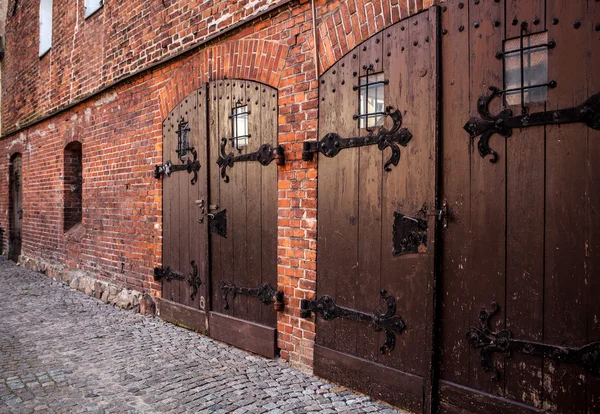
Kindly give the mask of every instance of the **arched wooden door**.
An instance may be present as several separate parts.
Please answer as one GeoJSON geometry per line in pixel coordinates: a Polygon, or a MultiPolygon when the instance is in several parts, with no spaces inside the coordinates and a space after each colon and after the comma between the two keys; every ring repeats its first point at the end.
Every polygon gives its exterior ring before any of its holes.
{"type": "Polygon", "coordinates": [[[22,159],[21,154],[15,154],[11,159],[9,175],[10,195],[10,204],[9,213],[10,217],[9,230],[9,248],[8,253],[9,259],[17,262],[21,252],[22,239],[21,235],[23,210],[22,209],[22,159]]]}
{"type": "Polygon", "coordinates": [[[282,308],[282,293],[277,291],[277,164],[283,163],[283,150],[277,146],[277,90],[257,82],[233,79],[213,81],[191,94],[175,107],[163,124],[163,164],[155,168],[157,178],[163,177],[163,267],[155,269],[155,278],[163,281],[163,296],[160,306],[161,318],[204,332],[217,339],[268,357],[276,356],[276,309],[282,308]]]}
{"type": "Polygon", "coordinates": [[[318,229],[317,300],[302,302],[302,316],[316,315],[316,340],[313,371],[318,375],[346,385],[415,412],[430,411],[433,328],[434,320],[434,251],[441,203],[437,198],[437,125],[438,9],[432,9],[394,25],[364,42],[332,66],[320,79],[319,142],[305,143],[305,160],[318,151],[318,229]]]}

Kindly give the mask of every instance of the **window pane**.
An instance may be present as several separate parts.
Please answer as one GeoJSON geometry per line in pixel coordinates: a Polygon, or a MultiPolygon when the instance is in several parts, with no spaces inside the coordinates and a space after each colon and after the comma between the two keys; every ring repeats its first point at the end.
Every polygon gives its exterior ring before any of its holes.
{"type": "Polygon", "coordinates": [[[52,43],[52,0],[40,0],[40,27],[39,50],[39,55],[40,57],[50,50],[52,43]]]}
{"type": "Polygon", "coordinates": [[[102,7],[103,3],[103,0],[85,0],[85,15],[86,19],[88,17],[102,7]]]}
{"type": "Polygon", "coordinates": [[[233,137],[239,137],[233,144],[238,148],[245,147],[248,143],[248,106],[243,106],[241,107],[233,108],[232,114],[233,116],[233,137]]]}
{"type": "MultiPolygon", "coordinates": [[[[384,112],[384,86],[382,82],[378,84],[369,86],[368,87],[360,88],[359,109],[359,114],[361,115],[374,114],[359,118],[359,128],[383,126],[383,115],[374,113],[378,113],[384,112]]],[[[384,81],[384,73],[377,73],[379,74],[369,75],[368,80],[370,84],[384,81]]],[[[360,77],[360,84],[364,86],[367,82],[367,76],[360,77]]]]}
{"type": "MultiPolygon", "coordinates": [[[[529,49],[523,51],[523,86],[544,85],[542,86],[524,90],[524,103],[531,102],[543,101],[547,99],[547,86],[545,86],[548,82],[548,51],[547,46],[540,46],[540,47],[529,49]]],[[[521,103],[521,90],[510,91],[510,89],[521,88],[521,63],[520,38],[514,38],[506,41],[504,45],[505,54],[505,78],[506,102],[509,105],[517,105],[521,103]]],[[[523,37],[523,48],[539,45],[544,45],[548,43],[548,37],[547,32],[526,36],[523,37]]]]}

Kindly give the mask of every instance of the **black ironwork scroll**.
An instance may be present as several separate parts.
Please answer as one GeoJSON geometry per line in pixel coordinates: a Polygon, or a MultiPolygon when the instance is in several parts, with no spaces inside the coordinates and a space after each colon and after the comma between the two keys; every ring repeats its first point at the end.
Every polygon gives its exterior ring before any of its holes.
{"type": "Polygon", "coordinates": [[[198,274],[198,268],[195,262],[196,261],[191,261],[191,266],[193,270],[188,280],[188,283],[192,289],[192,291],[190,295],[191,300],[194,300],[195,296],[197,295],[199,286],[202,284],[201,278],[198,274]]]}
{"type": "Polygon", "coordinates": [[[184,164],[179,164],[173,165],[170,160],[162,165],[156,165],[154,168],[154,177],[158,179],[165,175],[170,176],[173,172],[182,171],[187,171],[189,175],[193,173],[193,177],[191,180],[191,184],[193,185],[197,182],[198,178],[198,173],[200,169],[200,163],[197,158],[197,154],[196,149],[192,148],[187,150],[193,154],[193,160],[188,159],[184,164]]]}
{"type": "Polygon", "coordinates": [[[222,137],[220,149],[221,154],[218,159],[217,162],[221,170],[221,176],[226,183],[229,182],[229,177],[227,174],[227,167],[232,168],[236,162],[258,161],[263,166],[267,166],[275,159],[277,165],[285,165],[285,159],[283,147],[279,146],[275,147],[269,144],[264,144],[256,151],[251,153],[234,156],[233,151],[226,155],[225,150],[228,140],[222,137]]]}
{"type": "Polygon", "coordinates": [[[154,280],[157,281],[165,280],[165,281],[169,282],[173,280],[185,280],[186,278],[185,276],[179,273],[174,271],[170,266],[166,266],[165,268],[161,268],[157,267],[154,268],[154,280]]]}
{"type": "Polygon", "coordinates": [[[349,319],[369,324],[376,331],[384,330],[386,334],[386,341],[380,348],[380,353],[383,354],[392,352],[395,346],[395,335],[402,333],[406,326],[399,315],[396,315],[396,303],[395,298],[391,295],[387,295],[385,290],[381,290],[380,294],[387,307],[385,312],[376,310],[372,313],[367,313],[344,307],[338,306],[332,298],[326,295],[316,300],[312,300],[302,299],[301,304],[300,318],[307,318],[311,316],[311,313],[319,314],[324,320],[333,320],[339,318],[349,319]]]}
{"type": "Polygon", "coordinates": [[[478,148],[481,158],[491,154],[490,162],[495,163],[498,158],[497,152],[489,146],[490,137],[495,133],[507,138],[512,135],[512,129],[554,124],[583,123],[594,130],[600,130],[600,92],[589,98],[582,104],[576,107],[560,110],[554,110],[513,116],[510,109],[503,110],[495,116],[489,112],[489,102],[504,92],[495,87],[490,87],[491,94],[479,98],[477,106],[479,117],[473,117],[465,124],[464,129],[474,138],[481,136],[478,143],[478,148]]]}
{"type": "Polygon", "coordinates": [[[229,309],[228,297],[230,293],[234,298],[238,294],[246,296],[257,297],[264,305],[268,306],[272,304],[274,305],[275,310],[283,310],[283,292],[275,290],[267,283],[262,284],[260,287],[256,288],[240,287],[233,284],[227,284],[223,282],[220,282],[219,286],[222,293],[223,309],[229,309]]]}
{"type": "Polygon", "coordinates": [[[359,147],[377,144],[379,149],[383,151],[387,148],[392,149],[392,154],[384,166],[384,171],[391,171],[390,165],[398,166],[400,158],[400,149],[398,145],[405,147],[412,138],[412,134],[405,128],[401,128],[402,122],[402,116],[399,110],[394,110],[393,106],[388,106],[384,114],[391,117],[393,121],[393,125],[389,131],[384,127],[374,128],[368,135],[360,137],[344,138],[337,134],[332,132],[327,134],[319,141],[306,141],[303,145],[303,161],[312,161],[314,153],[319,152],[330,158],[334,157],[343,149],[359,147]]]}
{"type": "Polygon", "coordinates": [[[481,348],[480,359],[484,371],[493,373],[492,379],[499,380],[500,376],[499,370],[494,365],[491,360],[492,353],[500,352],[510,357],[512,352],[518,352],[553,359],[564,363],[578,365],[596,377],[600,377],[600,342],[591,343],[579,348],[575,348],[546,344],[523,340],[514,339],[510,330],[504,329],[494,333],[490,326],[490,318],[499,311],[499,305],[492,301],[491,310],[481,309],[479,316],[479,327],[471,327],[466,335],[472,347],[481,348]]]}

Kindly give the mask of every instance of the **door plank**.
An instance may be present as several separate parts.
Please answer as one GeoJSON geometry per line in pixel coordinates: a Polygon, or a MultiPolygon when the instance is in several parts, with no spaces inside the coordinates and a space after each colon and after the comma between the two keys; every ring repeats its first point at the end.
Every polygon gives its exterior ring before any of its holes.
{"type": "MultiPolygon", "coordinates": [[[[587,292],[589,288],[586,273],[587,258],[586,233],[589,218],[586,214],[588,193],[588,169],[585,162],[588,156],[587,141],[588,127],[582,124],[550,125],[546,127],[547,146],[546,169],[546,260],[544,298],[544,342],[556,345],[579,346],[586,344],[587,336],[588,297],[587,292]]],[[[567,3],[556,0],[547,0],[546,4],[549,39],[556,39],[557,47],[549,51],[548,68],[549,79],[557,81],[557,87],[548,92],[547,109],[561,109],[578,105],[589,97],[586,83],[581,81],[589,75],[584,64],[572,64],[587,61],[587,31],[592,29],[592,16],[587,15],[587,0],[575,0],[567,3]],[[574,29],[574,21],[581,21],[582,29],[574,29]],[[561,23],[553,25],[552,18],[558,16],[561,23]]],[[[553,360],[544,360],[544,409],[563,412],[585,412],[587,404],[585,371],[579,367],[558,363],[553,360]]]]}
{"type": "MultiPolygon", "coordinates": [[[[514,131],[513,136],[506,140],[507,184],[506,293],[505,305],[506,327],[519,339],[541,342],[543,337],[544,236],[545,206],[544,194],[545,146],[545,128],[541,126],[514,131]]],[[[506,396],[520,402],[541,408],[543,398],[542,381],[542,358],[516,353],[505,361],[505,372],[506,396]]],[[[529,1],[507,0],[506,22],[518,21],[528,23],[528,33],[539,32],[545,30],[545,1],[529,1]]],[[[507,38],[518,38],[520,34],[520,25],[506,24],[507,38]]],[[[545,110],[545,102],[528,103],[529,112],[533,113],[545,110]]],[[[521,113],[521,104],[510,107],[515,114],[521,113]]]]}
{"type": "MultiPolygon", "coordinates": [[[[495,165],[483,158],[476,152],[471,156],[471,235],[472,239],[471,258],[471,274],[467,288],[472,299],[469,320],[460,322],[471,324],[477,324],[479,309],[495,301],[501,304],[505,303],[505,282],[506,172],[506,139],[494,137],[491,142],[501,156],[495,165]]],[[[488,86],[502,86],[502,69],[494,54],[501,50],[504,37],[504,1],[481,3],[475,0],[470,0],[469,5],[469,23],[466,27],[469,32],[470,54],[470,115],[477,115],[477,101],[480,96],[489,92],[488,86]],[[493,25],[493,21],[501,21],[499,28],[493,25]]],[[[503,383],[490,380],[490,374],[483,371],[480,362],[479,350],[470,348],[470,371],[469,386],[493,394],[503,395],[503,383]]],[[[495,330],[504,328],[504,319],[501,315],[493,320],[495,330]]],[[[499,112],[500,106],[496,101],[490,108],[493,114],[499,112]]],[[[499,358],[494,358],[495,365],[503,372],[503,364],[499,358]]]]}
{"type": "MultiPolygon", "coordinates": [[[[221,199],[221,177],[216,162],[219,156],[220,140],[220,118],[218,81],[213,81],[208,84],[207,90],[208,96],[208,110],[209,156],[207,162],[209,170],[209,181],[210,201],[207,201],[207,213],[216,213],[217,211],[210,210],[211,205],[215,206],[218,205],[218,209],[222,209],[223,203],[221,199]]],[[[219,283],[223,279],[222,262],[222,238],[215,234],[209,233],[210,247],[210,274],[211,296],[211,306],[209,309],[220,312],[224,312],[219,283]]],[[[207,217],[207,224],[210,220],[207,217]]]]}

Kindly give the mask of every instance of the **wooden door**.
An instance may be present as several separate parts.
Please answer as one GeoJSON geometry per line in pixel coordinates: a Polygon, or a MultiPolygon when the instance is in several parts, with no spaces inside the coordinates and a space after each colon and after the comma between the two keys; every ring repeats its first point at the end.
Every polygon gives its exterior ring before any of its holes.
{"type": "Polygon", "coordinates": [[[9,259],[17,262],[21,252],[21,247],[22,239],[21,235],[23,210],[22,209],[22,159],[21,154],[17,154],[12,157],[11,161],[9,174],[10,186],[10,202],[9,245],[9,252],[8,250],[9,259]]]}
{"type": "Polygon", "coordinates": [[[172,322],[202,332],[208,329],[206,314],[209,299],[208,256],[208,185],[207,172],[208,168],[207,151],[206,110],[205,91],[201,89],[194,92],[188,96],[175,107],[163,122],[163,164],[155,169],[156,177],[163,176],[163,263],[162,268],[155,269],[155,279],[163,281],[160,308],[161,317],[172,322]]]}
{"type": "Polygon", "coordinates": [[[440,412],[533,413],[595,413],[600,411],[600,278],[600,168],[600,135],[597,122],[600,85],[600,36],[597,27],[600,17],[600,3],[593,0],[506,0],[449,2],[441,22],[447,31],[443,41],[443,196],[447,198],[453,217],[444,233],[442,258],[440,412]],[[521,104],[518,91],[511,100],[503,90],[512,88],[508,72],[522,70],[525,86],[534,86],[544,94],[521,104]],[[587,101],[596,114],[595,129],[592,122],[567,116],[585,111],[571,110],[587,101]],[[488,127],[487,131],[476,128],[477,123],[488,127]],[[537,79],[527,73],[547,75],[537,79]],[[518,122],[523,111],[528,115],[518,122]]]}
{"type": "Polygon", "coordinates": [[[316,312],[316,341],[314,359],[314,373],[415,412],[430,411],[433,324],[434,320],[434,257],[437,221],[435,215],[440,203],[436,198],[437,116],[438,9],[433,9],[400,22],[367,40],[336,63],[320,78],[319,143],[306,143],[304,156],[309,159],[311,152],[318,152],[318,223],[317,300],[302,302],[304,318],[316,312]],[[380,111],[387,111],[382,128],[365,129],[358,116],[380,111]],[[359,88],[359,84],[373,84],[373,95],[359,97],[368,87],[359,88]],[[383,85],[383,105],[379,92],[378,85],[383,85]],[[367,109],[360,109],[367,100],[367,109]]]}
{"type": "Polygon", "coordinates": [[[210,335],[217,339],[268,357],[277,355],[276,338],[276,312],[274,307],[281,306],[281,294],[277,292],[277,174],[275,159],[281,164],[280,150],[277,146],[277,90],[256,82],[233,79],[209,82],[208,88],[210,153],[209,158],[210,173],[211,281],[212,297],[210,319],[210,335]]]}

